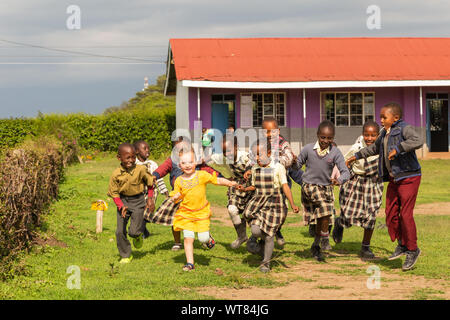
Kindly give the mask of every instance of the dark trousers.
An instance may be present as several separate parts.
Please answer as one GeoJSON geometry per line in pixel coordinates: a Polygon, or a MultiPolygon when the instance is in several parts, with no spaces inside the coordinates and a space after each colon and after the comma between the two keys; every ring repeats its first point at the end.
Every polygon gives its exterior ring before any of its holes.
{"type": "Polygon", "coordinates": [[[127,230],[126,230],[128,222],[130,221],[128,232],[128,236],[135,238],[142,234],[144,226],[145,226],[143,216],[144,211],[146,203],[145,199],[144,194],[133,196],[122,196],[120,197],[124,205],[124,206],[128,207],[127,212],[125,218],[122,217],[121,212],[117,209],[117,219],[116,240],[117,246],[119,253],[122,258],[129,258],[131,254],[131,245],[127,237],[127,230]]]}
{"type": "Polygon", "coordinates": [[[413,216],[413,211],[415,204],[421,179],[421,176],[417,176],[394,182],[392,178],[387,186],[386,203],[386,224],[392,241],[400,240],[402,245],[406,246],[408,250],[417,250],[417,234],[415,222],[413,216]]]}

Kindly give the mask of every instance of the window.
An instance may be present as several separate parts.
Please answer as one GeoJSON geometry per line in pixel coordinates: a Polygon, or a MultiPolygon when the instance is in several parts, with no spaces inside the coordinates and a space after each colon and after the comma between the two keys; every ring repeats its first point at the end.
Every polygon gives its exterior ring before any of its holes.
{"type": "Polygon", "coordinates": [[[331,120],[337,127],[362,126],[367,120],[374,120],[375,109],[374,92],[327,92],[322,94],[321,98],[322,104],[322,120],[331,120]]]}
{"type": "Polygon", "coordinates": [[[221,103],[228,104],[228,127],[232,127],[235,128],[235,95],[233,94],[224,94],[226,95],[220,94],[215,94],[211,96],[212,102],[213,103],[221,103]]]}
{"type": "Polygon", "coordinates": [[[252,93],[253,109],[253,127],[261,127],[263,122],[264,118],[270,117],[274,117],[278,121],[278,125],[282,127],[286,125],[286,100],[285,93],[276,93],[252,93]]]}

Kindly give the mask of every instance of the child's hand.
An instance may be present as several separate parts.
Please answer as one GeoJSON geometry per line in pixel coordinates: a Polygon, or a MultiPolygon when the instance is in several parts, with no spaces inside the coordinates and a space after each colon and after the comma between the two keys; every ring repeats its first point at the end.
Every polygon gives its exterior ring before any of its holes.
{"type": "Polygon", "coordinates": [[[356,157],[354,156],[351,157],[346,160],[346,165],[349,169],[351,167],[352,163],[356,161],[356,157]]]}
{"type": "Polygon", "coordinates": [[[298,213],[299,211],[299,207],[295,205],[291,207],[293,208],[292,209],[294,213],[298,213]]]}
{"type": "Polygon", "coordinates": [[[251,170],[247,170],[244,174],[244,179],[247,180],[250,178],[251,174],[251,170]]]}
{"type": "Polygon", "coordinates": [[[332,183],[335,187],[336,186],[340,185],[339,181],[337,179],[333,178],[331,180],[330,178],[331,185],[332,183]]]}
{"type": "Polygon", "coordinates": [[[245,188],[245,187],[241,185],[238,185],[236,186],[237,190],[242,191],[246,191],[244,190],[245,188]]]}
{"type": "Polygon", "coordinates": [[[235,181],[230,181],[230,187],[236,187],[237,186],[237,182],[235,181]]]}
{"type": "Polygon", "coordinates": [[[155,208],[155,203],[153,198],[149,198],[147,201],[146,208],[144,209],[148,210],[147,209],[151,212],[154,212],[155,208]]]}
{"type": "Polygon", "coordinates": [[[125,218],[127,211],[128,207],[124,206],[123,206],[121,210],[121,215],[124,219],[125,218]]]}
{"type": "Polygon", "coordinates": [[[394,149],[390,151],[388,157],[389,160],[393,160],[397,154],[397,153],[396,149],[394,149]]]}

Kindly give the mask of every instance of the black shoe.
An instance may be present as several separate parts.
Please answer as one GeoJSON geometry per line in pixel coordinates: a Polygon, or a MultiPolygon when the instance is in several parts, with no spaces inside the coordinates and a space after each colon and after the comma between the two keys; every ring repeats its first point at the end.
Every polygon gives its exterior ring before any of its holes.
{"type": "Polygon", "coordinates": [[[359,254],[362,259],[374,259],[375,257],[374,253],[371,251],[369,246],[365,246],[363,245],[359,254]]]}
{"type": "Polygon", "coordinates": [[[325,261],[325,259],[321,251],[320,246],[312,244],[314,245],[311,247],[311,251],[312,255],[317,261],[321,262],[325,261]]]}
{"type": "Polygon", "coordinates": [[[276,232],[276,236],[277,244],[282,248],[283,248],[285,244],[285,240],[282,234],[281,235],[281,230],[279,230],[276,232]]]}
{"type": "Polygon", "coordinates": [[[402,256],[403,255],[405,255],[407,251],[408,251],[406,247],[401,245],[397,245],[394,252],[388,259],[389,260],[394,260],[402,256]]]}
{"type": "Polygon", "coordinates": [[[143,234],[143,239],[145,239],[149,237],[150,237],[150,233],[146,227],[145,228],[143,234]]]}
{"type": "Polygon", "coordinates": [[[315,237],[316,230],[314,229],[316,229],[316,225],[314,224],[310,224],[309,227],[309,234],[311,237],[315,237]]]}
{"type": "Polygon", "coordinates": [[[332,236],[335,243],[340,243],[342,242],[344,229],[342,225],[341,224],[340,217],[337,217],[335,221],[334,227],[332,232],[332,236]]]}
{"type": "Polygon", "coordinates": [[[263,259],[264,257],[264,253],[265,241],[261,239],[260,239],[257,244],[258,246],[258,250],[257,254],[260,255],[263,259]]]}
{"type": "Polygon", "coordinates": [[[421,252],[419,248],[417,248],[417,249],[413,251],[409,251],[409,249],[406,253],[406,258],[402,268],[403,271],[411,270],[417,261],[419,256],[421,252]]]}
{"type": "Polygon", "coordinates": [[[258,254],[259,248],[259,246],[257,240],[258,239],[251,235],[246,244],[247,251],[253,254],[258,254]]]}

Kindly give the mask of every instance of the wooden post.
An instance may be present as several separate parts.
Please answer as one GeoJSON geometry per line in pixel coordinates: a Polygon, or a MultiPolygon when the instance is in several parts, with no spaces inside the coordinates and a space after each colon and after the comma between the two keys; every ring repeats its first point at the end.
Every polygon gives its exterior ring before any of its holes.
{"type": "Polygon", "coordinates": [[[103,212],[102,210],[97,210],[96,215],[96,233],[101,233],[102,231],[103,212]]]}

